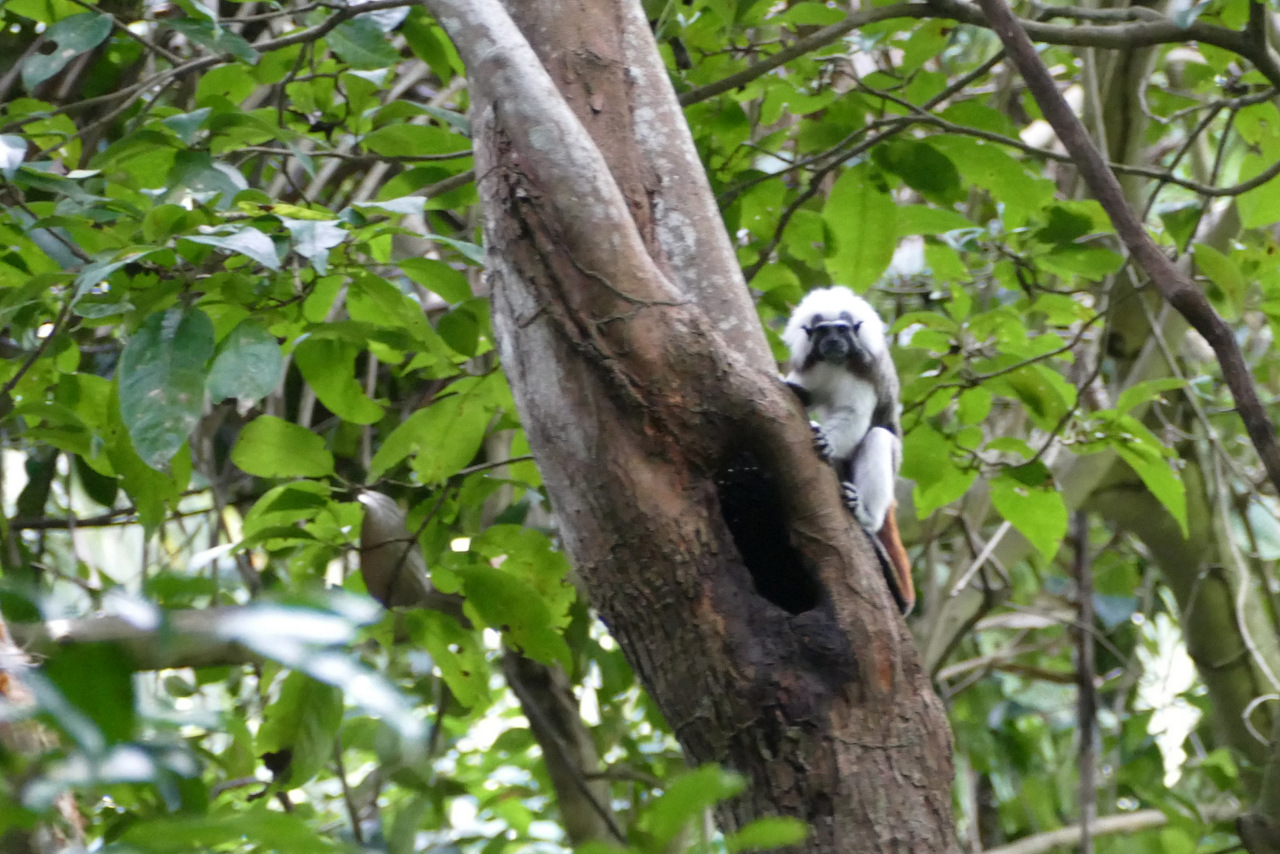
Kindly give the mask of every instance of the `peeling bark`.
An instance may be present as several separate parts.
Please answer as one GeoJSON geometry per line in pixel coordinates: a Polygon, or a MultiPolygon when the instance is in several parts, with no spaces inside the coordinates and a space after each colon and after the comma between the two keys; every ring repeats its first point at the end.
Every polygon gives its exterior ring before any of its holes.
{"type": "Polygon", "coordinates": [[[834,476],[815,456],[802,414],[777,374],[704,181],[669,181],[699,168],[668,84],[655,83],[653,60],[641,48],[639,9],[625,2],[512,3],[515,23],[495,0],[426,0],[467,64],[495,327],[504,365],[572,561],[590,597],[693,762],[719,761],[747,776],[748,790],[719,810],[726,831],[764,815],[795,815],[810,824],[810,837],[797,852],[944,852],[956,850],[950,795],[951,747],[948,726],[868,545],[841,505],[834,476]],[[743,497],[771,523],[746,531],[722,502],[743,497]]]}

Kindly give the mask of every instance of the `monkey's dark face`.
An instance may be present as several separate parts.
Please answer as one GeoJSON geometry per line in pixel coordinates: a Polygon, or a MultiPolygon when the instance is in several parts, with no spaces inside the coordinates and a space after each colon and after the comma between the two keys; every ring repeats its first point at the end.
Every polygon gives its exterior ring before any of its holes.
{"type": "Polygon", "coordinates": [[[864,349],[858,338],[858,332],[862,322],[855,322],[848,312],[841,312],[839,317],[829,320],[820,315],[815,315],[810,324],[806,325],[804,329],[809,338],[811,349],[811,360],[845,365],[851,358],[861,362],[865,357],[864,349]]]}

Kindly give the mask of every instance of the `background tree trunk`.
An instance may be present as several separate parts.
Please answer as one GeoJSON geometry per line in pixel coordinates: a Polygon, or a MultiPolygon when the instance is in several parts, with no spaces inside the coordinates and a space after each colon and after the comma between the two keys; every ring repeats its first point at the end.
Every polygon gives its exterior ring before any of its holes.
{"type": "Polygon", "coordinates": [[[746,775],[748,789],[720,811],[726,831],[763,815],[796,815],[811,825],[810,839],[796,850],[819,852],[956,851],[950,792],[952,747],[945,718],[867,545],[840,504],[834,476],[816,457],[801,413],[777,374],[639,6],[626,2],[512,4],[515,23],[497,2],[429,0],[428,6],[451,34],[468,69],[494,319],[506,370],[571,556],[592,600],[693,762],[717,761],[746,775]]]}

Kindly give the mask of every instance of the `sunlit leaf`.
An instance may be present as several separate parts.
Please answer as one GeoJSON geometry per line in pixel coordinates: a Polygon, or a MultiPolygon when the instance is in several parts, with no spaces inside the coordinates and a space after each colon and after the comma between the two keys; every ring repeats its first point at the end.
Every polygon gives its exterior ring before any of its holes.
{"type": "Polygon", "coordinates": [[[1052,559],[1066,536],[1068,524],[1068,512],[1061,495],[1050,481],[1046,480],[1036,484],[1027,484],[1013,472],[1004,472],[991,482],[991,500],[997,511],[1008,521],[1047,559],[1052,559]]]}
{"type": "Polygon", "coordinates": [[[293,239],[293,249],[309,261],[318,273],[322,275],[328,271],[329,250],[342,244],[349,233],[336,222],[295,219],[281,216],[281,221],[290,232],[293,239]]]}
{"type": "Polygon", "coordinates": [[[333,338],[308,338],[299,342],[294,352],[294,357],[300,370],[319,400],[334,413],[345,419],[358,424],[371,424],[382,416],[383,410],[381,406],[366,396],[354,375],[357,352],[355,347],[333,338]]]}
{"type": "Polygon", "coordinates": [[[879,278],[891,261],[896,247],[897,225],[896,205],[880,177],[866,165],[846,170],[833,187],[822,214],[837,245],[826,261],[833,279],[858,291],[863,291],[879,278]]]}
{"type": "Polygon", "coordinates": [[[731,852],[769,850],[800,843],[808,836],[808,827],[796,817],[763,817],[751,822],[740,830],[726,837],[725,842],[727,849],[731,852]]]}
{"type": "Polygon", "coordinates": [[[268,236],[254,227],[245,225],[229,227],[216,234],[186,235],[184,239],[197,243],[213,246],[228,252],[243,255],[272,270],[279,269],[280,263],[274,244],[268,236]]]}
{"type": "Polygon", "coordinates": [[[334,473],[334,460],[326,445],[324,438],[298,425],[270,415],[261,415],[242,429],[232,452],[232,460],[242,471],[262,477],[323,477],[334,473]]]}

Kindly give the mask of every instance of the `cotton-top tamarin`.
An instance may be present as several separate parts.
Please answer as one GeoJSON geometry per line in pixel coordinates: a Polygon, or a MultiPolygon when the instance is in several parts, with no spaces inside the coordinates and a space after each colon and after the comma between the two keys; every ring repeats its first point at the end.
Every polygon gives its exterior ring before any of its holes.
{"type": "Polygon", "coordinates": [[[914,605],[915,596],[908,558],[902,545],[896,524],[894,487],[901,460],[901,431],[899,419],[899,380],[888,350],[884,323],[871,305],[844,286],[812,290],[796,307],[782,336],[791,353],[785,379],[815,416],[815,443],[820,453],[834,464],[841,482],[845,503],[857,520],[879,545],[878,551],[890,589],[904,614],[914,605]]]}

